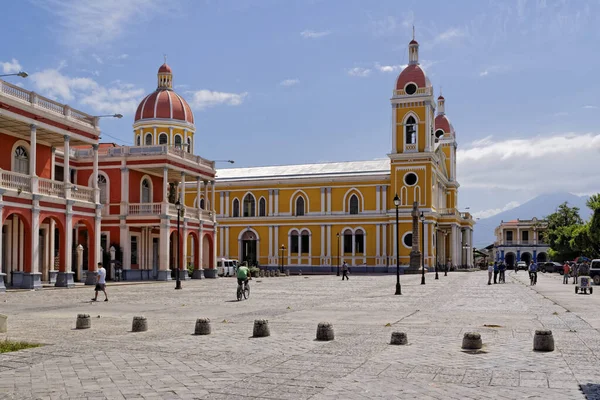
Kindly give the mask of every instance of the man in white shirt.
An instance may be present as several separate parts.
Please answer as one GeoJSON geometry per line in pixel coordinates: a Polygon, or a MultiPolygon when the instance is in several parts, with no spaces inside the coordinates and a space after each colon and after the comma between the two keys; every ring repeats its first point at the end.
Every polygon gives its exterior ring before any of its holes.
{"type": "Polygon", "coordinates": [[[490,262],[488,266],[488,285],[491,285],[492,276],[494,271],[494,264],[490,262]]]}
{"type": "Polygon", "coordinates": [[[95,298],[92,299],[92,301],[97,301],[98,294],[99,290],[103,292],[105,296],[105,300],[103,301],[108,301],[108,299],[106,291],[106,281],[105,283],[106,275],[106,271],[104,267],[103,268],[102,263],[98,263],[97,278],[97,282],[95,288],[95,298]]]}

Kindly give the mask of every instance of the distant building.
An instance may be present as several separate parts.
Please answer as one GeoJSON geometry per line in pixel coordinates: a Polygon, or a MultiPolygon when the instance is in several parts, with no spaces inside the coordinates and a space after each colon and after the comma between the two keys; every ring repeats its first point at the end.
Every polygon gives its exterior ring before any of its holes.
{"type": "Polygon", "coordinates": [[[519,261],[523,261],[529,263],[532,259],[538,262],[544,262],[549,260],[548,254],[549,246],[543,242],[542,233],[547,229],[547,221],[534,218],[530,220],[513,220],[501,223],[495,230],[496,239],[494,245],[495,260],[505,262],[509,267],[515,265],[519,261]]]}

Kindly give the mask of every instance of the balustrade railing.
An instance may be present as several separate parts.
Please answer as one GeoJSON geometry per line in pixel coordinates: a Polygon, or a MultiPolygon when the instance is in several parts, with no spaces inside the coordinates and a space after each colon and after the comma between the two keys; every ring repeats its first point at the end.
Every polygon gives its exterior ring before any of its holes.
{"type": "Polygon", "coordinates": [[[40,194],[64,198],[65,197],[64,182],[56,181],[44,178],[38,178],[38,190],[40,194]]]}
{"type": "Polygon", "coordinates": [[[25,192],[31,192],[31,176],[14,172],[1,170],[0,173],[0,186],[7,189],[18,190],[25,192]]]}
{"type": "Polygon", "coordinates": [[[95,192],[94,188],[78,185],[72,185],[71,190],[71,198],[78,200],[90,202],[94,202],[95,198],[95,192]]]}
{"type": "Polygon", "coordinates": [[[129,204],[128,209],[128,214],[133,215],[160,215],[162,208],[162,203],[132,203],[134,204],[129,204]]]}

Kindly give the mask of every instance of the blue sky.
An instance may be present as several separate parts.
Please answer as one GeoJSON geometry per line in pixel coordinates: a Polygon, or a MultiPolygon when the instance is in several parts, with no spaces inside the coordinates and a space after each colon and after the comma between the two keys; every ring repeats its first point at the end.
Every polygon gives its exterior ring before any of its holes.
{"type": "Polygon", "coordinates": [[[173,70],[176,89],[194,108],[197,128],[196,153],[211,159],[234,159],[237,166],[250,166],[384,158],[391,148],[390,98],[398,72],[407,61],[407,44],[414,24],[420,46],[420,59],[438,94],[442,86],[448,116],[456,128],[459,147],[460,203],[483,217],[516,205],[542,192],[562,190],[585,194],[599,190],[600,173],[587,168],[600,149],[597,125],[599,83],[596,77],[600,56],[595,50],[600,37],[597,21],[600,10],[599,1],[457,1],[261,0],[215,1],[102,0],[32,0],[11,8],[4,7],[0,34],[4,38],[0,53],[0,73],[23,69],[32,75],[28,79],[7,78],[92,114],[123,113],[123,120],[102,120],[103,140],[132,145],[133,112],[141,99],[156,87],[156,72],[166,54],[173,70]]]}

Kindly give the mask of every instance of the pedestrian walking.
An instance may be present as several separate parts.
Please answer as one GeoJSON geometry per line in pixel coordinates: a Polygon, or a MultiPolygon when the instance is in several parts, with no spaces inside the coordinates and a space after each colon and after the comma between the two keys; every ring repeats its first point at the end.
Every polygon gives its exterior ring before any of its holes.
{"type": "Polygon", "coordinates": [[[563,284],[568,284],[570,272],[570,267],[568,263],[566,261],[563,267],[563,284]]]}
{"type": "Polygon", "coordinates": [[[505,274],[506,266],[502,261],[499,266],[499,280],[501,283],[505,283],[505,274]]]}
{"type": "Polygon", "coordinates": [[[488,285],[491,285],[491,282],[494,269],[494,265],[490,262],[488,266],[488,285]]]}
{"type": "Polygon", "coordinates": [[[102,263],[98,263],[98,269],[96,279],[95,293],[95,297],[91,300],[93,301],[97,301],[98,294],[99,290],[103,292],[105,296],[105,300],[103,301],[108,301],[108,297],[106,291],[106,281],[105,283],[106,275],[106,270],[103,266],[102,263]]]}
{"type": "Polygon", "coordinates": [[[496,284],[497,284],[497,279],[499,272],[499,266],[497,262],[495,262],[493,266],[493,283],[496,284]]]}
{"type": "Polygon", "coordinates": [[[533,260],[531,261],[530,262],[529,268],[530,280],[530,284],[531,286],[536,285],[537,281],[537,264],[535,264],[533,260]]]}
{"type": "Polygon", "coordinates": [[[349,280],[348,273],[349,269],[347,263],[344,261],[342,265],[342,280],[346,279],[349,280]]]}

